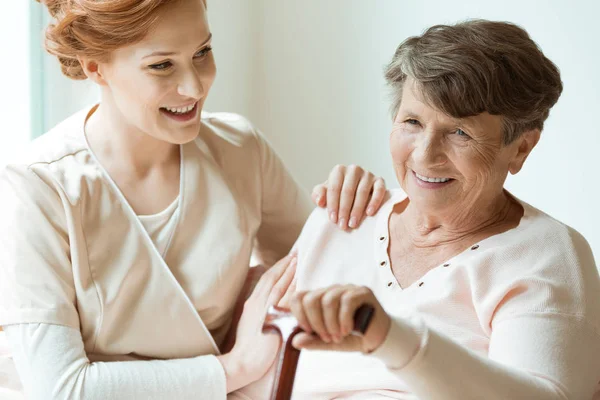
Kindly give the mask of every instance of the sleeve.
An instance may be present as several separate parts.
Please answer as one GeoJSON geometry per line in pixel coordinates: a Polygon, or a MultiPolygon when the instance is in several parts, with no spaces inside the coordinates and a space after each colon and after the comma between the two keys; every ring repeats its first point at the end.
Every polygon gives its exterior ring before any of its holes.
{"type": "Polygon", "coordinates": [[[256,243],[255,256],[265,265],[272,265],[289,252],[296,240],[313,207],[309,194],[296,182],[284,165],[282,161],[261,133],[254,131],[260,159],[260,169],[262,176],[262,186],[261,223],[256,236],[256,243]]]}
{"type": "Polygon", "coordinates": [[[600,374],[600,337],[595,328],[579,317],[555,313],[531,313],[504,320],[496,324],[491,337],[488,357],[473,352],[439,333],[427,328],[418,316],[394,318],[386,340],[372,355],[384,362],[389,369],[406,382],[418,398],[453,400],[485,399],[490,400],[510,399],[514,400],[527,399],[591,399],[600,374]]]}
{"type": "Polygon", "coordinates": [[[22,323],[50,323],[79,328],[79,319],[75,304],[75,292],[70,257],[68,232],[66,228],[67,218],[59,192],[46,183],[38,174],[26,166],[8,166],[0,170],[0,193],[2,193],[2,207],[0,207],[0,234],[0,325],[6,325],[22,323]]]}
{"type": "Polygon", "coordinates": [[[225,375],[221,365],[215,356],[209,355],[186,359],[114,362],[90,362],[86,356],[80,332],[70,327],[45,324],[20,324],[5,327],[6,334],[11,347],[13,358],[27,397],[33,400],[62,399],[84,399],[88,400],[121,399],[196,399],[200,398],[215,399],[226,399],[225,375]]]}

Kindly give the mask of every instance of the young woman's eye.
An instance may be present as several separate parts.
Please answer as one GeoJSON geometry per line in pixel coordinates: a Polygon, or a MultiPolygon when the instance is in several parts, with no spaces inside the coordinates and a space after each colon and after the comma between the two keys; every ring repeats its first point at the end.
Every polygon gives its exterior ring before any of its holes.
{"type": "Polygon", "coordinates": [[[149,68],[154,70],[161,71],[168,69],[172,66],[171,62],[170,61],[166,61],[158,64],[153,64],[149,66],[149,68]]]}
{"type": "Polygon", "coordinates": [[[195,58],[204,58],[211,50],[212,52],[212,47],[208,46],[198,52],[194,57],[195,58]]]}

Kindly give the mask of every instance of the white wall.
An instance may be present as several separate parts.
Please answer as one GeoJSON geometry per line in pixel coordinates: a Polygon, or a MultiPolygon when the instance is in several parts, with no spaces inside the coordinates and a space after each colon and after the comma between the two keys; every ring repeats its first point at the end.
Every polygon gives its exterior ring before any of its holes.
{"type": "Polygon", "coordinates": [[[598,41],[600,37],[600,3],[595,1],[524,1],[520,0],[490,1],[471,0],[451,1],[436,0],[420,1],[379,0],[375,1],[347,0],[315,0],[293,1],[265,0],[261,40],[262,52],[262,89],[257,92],[257,100],[264,106],[251,116],[267,134],[300,181],[308,187],[323,179],[335,163],[358,163],[385,177],[389,186],[397,186],[388,151],[388,135],[391,124],[388,112],[388,95],[382,75],[382,68],[389,60],[398,44],[407,37],[418,34],[433,24],[454,22],[473,17],[511,21],[524,26],[542,49],[561,69],[565,90],[546,125],[542,139],[521,173],[509,180],[507,186],[515,195],[579,230],[592,245],[596,258],[600,262],[600,189],[596,180],[600,172],[600,124],[595,120],[600,110],[600,56],[598,41]]]}
{"type": "MultiPolygon", "coordinates": [[[[249,117],[269,138],[300,182],[308,188],[325,178],[328,171],[336,163],[358,163],[385,177],[389,186],[396,186],[388,152],[388,135],[391,124],[388,111],[389,97],[381,72],[398,44],[408,36],[419,34],[428,26],[476,17],[515,22],[525,27],[544,51],[561,69],[566,90],[548,120],[542,139],[521,173],[510,179],[507,186],[517,196],[576,228],[587,237],[600,264],[600,190],[596,182],[600,144],[600,125],[594,120],[600,109],[600,56],[598,51],[600,3],[590,0],[567,1],[558,0],[536,1],[506,0],[501,2],[470,0],[453,1],[347,0],[306,0],[300,1],[262,0],[209,0],[209,12],[218,67],[218,77],[207,103],[206,109],[239,112],[249,117]]],[[[48,124],[59,120],[94,97],[94,93],[79,88],[80,84],[67,84],[57,71],[49,69],[46,86],[48,124]],[[61,93],[64,103],[59,103],[56,96],[49,98],[48,93],[61,93]]]]}
{"type": "Polygon", "coordinates": [[[0,38],[7,38],[2,40],[2,62],[0,62],[0,87],[2,91],[0,98],[0,165],[17,148],[23,146],[28,142],[31,128],[29,103],[31,97],[30,76],[29,29],[28,22],[29,1],[13,1],[4,3],[2,7],[3,15],[7,15],[11,18],[4,18],[0,27],[0,38]]]}

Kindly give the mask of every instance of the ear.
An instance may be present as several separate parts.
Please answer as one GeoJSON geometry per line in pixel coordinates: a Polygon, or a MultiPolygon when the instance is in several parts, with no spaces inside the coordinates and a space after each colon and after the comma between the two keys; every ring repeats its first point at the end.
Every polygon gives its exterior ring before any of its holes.
{"type": "Polygon", "coordinates": [[[537,144],[540,138],[541,132],[539,129],[532,129],[524,132],[511,146],[515,146],[515,148],[512,159],[509,163],[509,172],[514,175],[520,171],[525,161],[533,149],[537,144]]]}
{"type": "Polygon", "coordinates": [[[87,78],[99,85],[103,86],[107,85],[107,84],[103,71],[102,64],[96,60],[83,57],[77,57],[87,78]]]}

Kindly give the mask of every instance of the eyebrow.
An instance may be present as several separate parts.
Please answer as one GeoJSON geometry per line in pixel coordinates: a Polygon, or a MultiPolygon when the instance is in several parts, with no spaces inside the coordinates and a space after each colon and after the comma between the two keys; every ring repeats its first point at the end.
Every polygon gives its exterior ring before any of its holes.
{"type": "MultiPolygon", "coordinates": [[[[160,51],[156,51],[142,57],[142,59],[144,59],[156,56],[171,56],[177,54],[176,52],[160,51]]],[[[208,37],[198,48],[199,51],[202,47],[206,47],[211,40],[212,38],[212,33],[210,33],[208,37]]]]}
{"type": "Polygon", "coordinates": [[[419,115],[411,110],[404,110],[406,111],[398,112],[397,116],[402,115],[404,119],[405,118],[418,119],[421,117],[419,115]]]}

